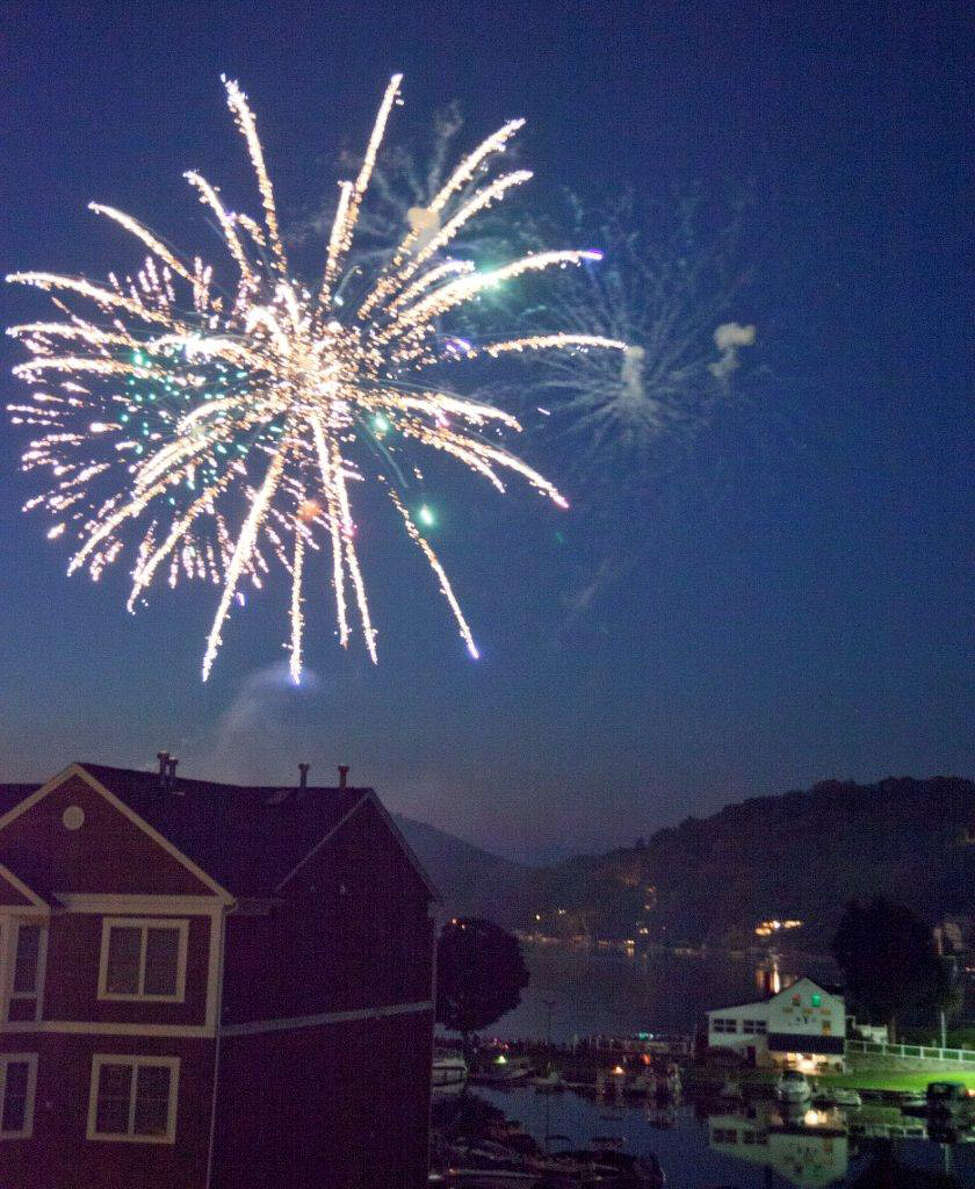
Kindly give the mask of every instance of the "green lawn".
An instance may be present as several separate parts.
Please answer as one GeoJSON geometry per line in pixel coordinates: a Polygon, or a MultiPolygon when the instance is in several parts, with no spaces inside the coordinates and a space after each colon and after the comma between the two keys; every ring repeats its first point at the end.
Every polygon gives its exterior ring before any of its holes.
{"type": "Polygon", "coordinates": [[[825,1075],[814,1078],[816,1083],[830,1086],[920,1093],[924,1092],[930,1081],[962,1081],[970,1090],[975,1088],[975,1071],[969,1070],[948,1071],[928,1070],[915,1072],[891,1071],[885,1069],[864,1067],[844,1074],[825,1075]]]}

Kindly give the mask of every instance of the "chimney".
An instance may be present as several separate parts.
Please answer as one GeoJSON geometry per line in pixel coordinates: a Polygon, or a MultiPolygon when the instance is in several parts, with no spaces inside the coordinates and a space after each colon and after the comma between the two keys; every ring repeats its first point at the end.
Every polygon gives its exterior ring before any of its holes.
{"type": "Polygon", "coordinates": [[[339,779],[339,789],[345,789],[347,786],[347,778],[349,770],[349,765],[338,765],[339,779]]]}
{"type": "Polygon", "coordinates": [[[304,763],[299,763],[298,766],[300,774],[299,785],[299,789],[305,789],[307,786],[307,777],[310,764],[306,762],[304,763]]]}
{"type": "Polygon", "coordinates": [[[169,753],[166,751],[161,751],[157,753],[157,758],[159,762],[159,769],[158,773],[161,788],[165,788],[167,781],[167,770],[169,758],[169,753]]]}
{"type": "Polygon", "coordinates": [[[176,770],[178,759],[173,757],[167,757],[167,773],[166,777],[167,783],[166,787],[171,791],[175,792],[176,770]]]}

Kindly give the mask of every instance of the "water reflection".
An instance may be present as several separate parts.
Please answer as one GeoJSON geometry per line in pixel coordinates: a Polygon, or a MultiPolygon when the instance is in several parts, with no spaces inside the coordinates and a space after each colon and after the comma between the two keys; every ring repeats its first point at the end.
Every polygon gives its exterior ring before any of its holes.
{"type": "Polygon", "coordinates": [[[759,958],[755,967],[755,986],[762,995],[773,995],[794,984],[801,975],[793,972],[782,973],[783,956],[775,950],[770,948],[765,955],[759,958]]]}
{"type": "Polygon", "coordinates": [[[799,1186],[828,1186],[846,1176],[849,1163],[849,1141],[844,1118],[840,1112],[809,1109],[801,1107],[786,1110],[769,1103],[758,1103],[733,1113],[711,1114],[708,1119],[709,1146],[714,1150],[737,1159],[764,1166],[792,1184],[799,1186]]]}
{"type": "Polygon", "coordinates": [[[926,1128],[925,1120],[904,1115],[897,1107],[869,1103],[859,1108],[816,1107],[808,1103],[788,1108],[770,1099],[726,1101],[699,1095],[680,1105],[648,1101],[607,1103],[591,1095],[538,1093],[528,1086],[504,1091],[479,1088],[476,1093],[523,1126],[546,1151],[558,1148],[617,1145],[628,1154],[657,1158],[667,1175],[667,1189],[700,1189],[704,1186],[766,1187],[790,1185],[812,1187],[842,1185],[864,1189],[946,1189],[975,1184],[975,1135],[969,1128],[951,1135],[952,1143],[926,1128]]]}

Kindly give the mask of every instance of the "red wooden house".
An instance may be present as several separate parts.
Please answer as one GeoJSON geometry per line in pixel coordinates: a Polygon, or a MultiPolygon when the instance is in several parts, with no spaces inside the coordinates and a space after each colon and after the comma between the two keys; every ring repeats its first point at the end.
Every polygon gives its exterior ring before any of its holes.
{"type": "Polygon", "coordinates": [[[159,774],[75,763],[41,787],[0,785],[0,1184],[6,1189],[170,1187],[177,1189],[351,1186],[418,1188],[426,1182],[433,1013],[434,890],[373,791],[348,787],[326,788],[298,787],[246,788],[177,778],[174,763],[162,755],[159,774]]]}

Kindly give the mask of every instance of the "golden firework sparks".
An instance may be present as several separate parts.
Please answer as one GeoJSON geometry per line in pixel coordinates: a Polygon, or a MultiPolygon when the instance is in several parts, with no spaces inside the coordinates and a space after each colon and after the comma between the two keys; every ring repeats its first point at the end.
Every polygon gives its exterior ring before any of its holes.
{"type": "MultiPolygon", "coordinates": [[[[210,674],[232,606],[243,602],[243,584],[261,588],[274,557],[289,575],[291,676],[300,679],[309,552],[329,549],[339,642],[350,642],[349,599],[354,603],[369,656],[378,659],[349,488],[365,476],[356,447],[366,443],[389,458],[397,443],[421,442],[458,460],[503,492],[503,472],[515,473],[558,506],[566,502],[552,483],[482,432],[520,429],[512,415],[424,382],[424,372],[444,362],[537,350],[625,350],[625,343],[603,336],[554,332],[460,349],[437,332],[442,317],[507,279],[600,257],[595,251],[536,252],[489,271],[444,255],[465,224],[532,176],[521,169],[469,189],[487,159],[502,152],[522,121],[509,122],[461,161],[430,204],[431,218],[411,230],[355,303],[339,296],[361,209],[390,114],[399,97],[401,75],[394,75],[387,88],[357,177],[344,183],[326,247],[323,277],[314,293],[293,278],[279,228],[275,197],[253,113],[238,83],[224,79],[228,104],[247,146],[263,208],[262,221],[228,210],[217,189],[193,170],[185,175],[215,220],[237,278],[228,290],[217,285],[214,268],[198,257],[188,263],[136,219],[101,203],[90,206],[139,240],[149,254],[134,277],[110,274],[105,284],[33,270],[6,278],[48,292],[64,319],[10,327],[32,356],[13,371],[34,388],[29,402],[8,406],[12,421],[36,432],[22,458],[25,471],[47,470],[50,486],[24,508],[44,507],[54,519],[48,538],[75,537],[68,573],[85,566],[95,580],[133,538],[135,556],[128,607],[134,611],[162,566],[170,586],[182,579],[208,580],[221,588],[203,659],[203,680],[210,674]],[[81,314],[68,303],[82,297],[95,311],[81,314]]],[[[470,655],[479,655],[471,631],[439,558],[398,490],[385,473],[374,476],[385,485],[411,539],[425,556],[470,655]]]]}

